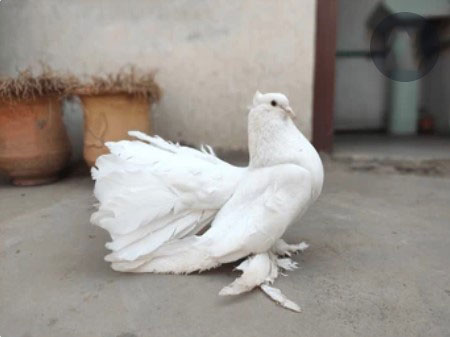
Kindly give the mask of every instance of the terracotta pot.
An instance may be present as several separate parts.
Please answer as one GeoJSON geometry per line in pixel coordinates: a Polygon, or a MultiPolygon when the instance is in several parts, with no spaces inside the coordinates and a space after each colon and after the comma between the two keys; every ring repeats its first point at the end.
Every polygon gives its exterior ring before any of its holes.
{"type": "Polygon", "coordinates": [[[127,131],[136,130],[148,133],[150,132],[150,121],[149,117],[150,109],[150,102],[148,99],[125,94],[106,94],[104,95],[84,95],[80,96],[83,105],[84,115],[84,159],[89,166],[93,166],[96,160],[100,155],[108,153],[108,150],[103,143],[110,141],[116,141],[130,138],[127,131]]]}
{"type": "Polygon", "coordinates": [[[69,162],[71,151],[69,140],[62,120],[61,103],[57,97],[44,97],[35,100],[25,101],[0,102],[0,170],[6,173],[12,180],[13,184],[22,186],[43,184],[57,180],[60,172],[69,162]]]}

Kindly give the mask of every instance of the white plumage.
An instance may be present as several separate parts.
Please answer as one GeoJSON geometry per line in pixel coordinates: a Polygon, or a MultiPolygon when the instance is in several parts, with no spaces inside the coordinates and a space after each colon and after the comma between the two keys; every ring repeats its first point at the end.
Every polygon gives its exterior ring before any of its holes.
{"type": "Polygon", "coordinates": [[[321,192],[323,180],[323,167],[318,153],[292,122],[293,112],[286,97],[281,94],[263,94],[256,92],[249,114],[248,126],[250,162],[248,167],[242,168],[231,165],[217,158],[210,147],[197,150],[168,142],[158,137],[152,137],[136,131],[129,132],[138,140],[106,143],[111,153],[100,157],[92,171],[92,177],[96,181],[94,193],[99,202],[98,210],[91,216],[91,222],[107,230],[113,240],[105,245],[112,252],[105,257],[114,270],[126,272],[186,273],[210,269],[226,263],[246,258],[237,268],[243,272],[234,282],[221,290],[219,295],[234,295],[249,291],[258,286],[272,299],[291,310],[300,311],[299,307],[287,298],[277,289],[270,286],[278,276],[280,270],[294,270],[298,265],[287,256],[307,248],[307,244],[289,245],[280,238],[295,218],[302,215],[321,192]]]}

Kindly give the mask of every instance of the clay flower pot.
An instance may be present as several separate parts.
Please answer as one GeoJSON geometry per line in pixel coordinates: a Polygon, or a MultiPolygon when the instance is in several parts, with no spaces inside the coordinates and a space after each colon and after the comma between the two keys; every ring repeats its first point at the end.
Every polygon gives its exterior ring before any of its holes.
{"type": "Polygon", "coordinates": [[[60,99],[54,96],[18,101],[14,100],[10,101],[0,100],[0,170],[6,173],[12,180],[13,184],[22,186],[43,184],[57,180],[60,173],[68,164],[71,153],[70,144],[62,120],[60,99]]]}
{"type": "Polygon", "coordinates": [[[0,78],[0,170],[4,172],[12,179],[12,183],[16,185],[34,185],[52,182],[57,179],[61,171],[69,162],[71,150],[68,138],[62,120],[60,99],[76,82],[74,77],[68,74],[63,75],[56,73],[43,64],[40,75],[34,75],[30,69],[23,70],[15,77],[0,78]]]}
{"type": "Polygon", "coordinates": [[[133,95],[123,93],[119,94],[89,95],[80,95],[84,112],[84,148],[83,153],[85,161],[89,166],[93,166],[98,157],[109,152],[104,143],[110,141],[117,141],[131,138],[127,135],[129,130],[137,130],[150,134],[151,128],[149,115],[151,106],[150,101],[147,97],[137,97],[133,95]]]}
{"type": "Polygon", "coordinates": [[[127,70],[121,70],[117,73],[104,76],[92,76],[85,82],[80,81],[79,85],[72,93],[80,97],[84,112],[84,158],[88,166],[93,166],[99,156],[108,153],[108,149],[104,144],[109,141],[116,141],[130,139],[127,131],[134,130],[150,133],[151,129],[150,120],[150,112],[152,104],[160,99],[161,93],[159,86],[154,82],[154,72],[139,72],[132,66],[127,70]]]}

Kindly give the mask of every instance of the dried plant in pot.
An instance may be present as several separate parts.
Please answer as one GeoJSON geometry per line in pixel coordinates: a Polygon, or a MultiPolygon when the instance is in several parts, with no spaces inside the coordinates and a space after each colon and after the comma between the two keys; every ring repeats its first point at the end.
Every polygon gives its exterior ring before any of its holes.
{"type": "Polygon", "coordinates": [[[84,146],[83,153],[85,161],[89,166],[93,166],[98,157],[109,152],[105,146],[105,142],[129,139],[128,131],[136,130],[148,133],[151,131],[150,115],[152,103],[157,102],[161,95],[161,90],[154,80],[154,72],[138,73],[133,67],[128,70],[103,76],[94,76],[78,86],[74,93],[80,97],[83,106],[84,116],[84,146]]]}
{"type": "Polygon", "coordinates": [[[44,67],[40,75],[34,76],[30,70],[23,71],[16,78],[0,78],[0,170],[11,178],[13,184],[22,186],[43,184],[52,182],[58,179],[61,171],[68,165],[71,154],[71,149],[68,137],[62,120],[61,99],[68,87],[75,83],[73,77],[59,75],[44,67]]]}

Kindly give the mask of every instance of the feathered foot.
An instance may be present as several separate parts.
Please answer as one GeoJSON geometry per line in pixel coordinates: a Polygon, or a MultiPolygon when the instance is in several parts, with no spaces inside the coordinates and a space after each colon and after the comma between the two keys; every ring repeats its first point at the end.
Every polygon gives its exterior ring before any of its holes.
{"type": "Polygon", "coordinates": [[[240,264],[236,269],[242,271],[242,275],[229,285],[223,288],[219,293],[220,296],[231,295],[237,295],[249,291],[265,282],[273,282],[278,275],[278,267],[269,256],[268,252],[267,253],[259,254],[249,257],[240,264]]]}
{"type": "Polygon", "coordinates": [[[285,308],[286,308],[295,312],[301,312],[301,308],[294,302],[290,300],[277,288],[272,287],[265,283],[260,286],[262,291],[274,301],[285,308]]]}
{"type": "Polygon", "coordinates": [[[293,270],[297,268],[297,263],[288,258],[279,258],[275,255],[271,253],[263,253],[252,256],[243,261],[236,269],[243,271],[242,275],[229,285],[223,288],[219,293],[220,296],[235,295],[250,291],[259,286],[264,293],[277,303],[286,308],[297,312],[301,312],[301,308],[295,303],[286,298],[279,289],[270,286],[279,275],[279,268],[288,271],[293,270]]]}
{"type": "Polygon", "coordinates": [[[309,246],[306,242],[302,242],[298,244],[290,244],[286,243],[283,239],[279,239],[272,248],[273,253],[274,253],[280,256],[290,256],[297,253],[302,252],[308,248],[309,246]]]}

